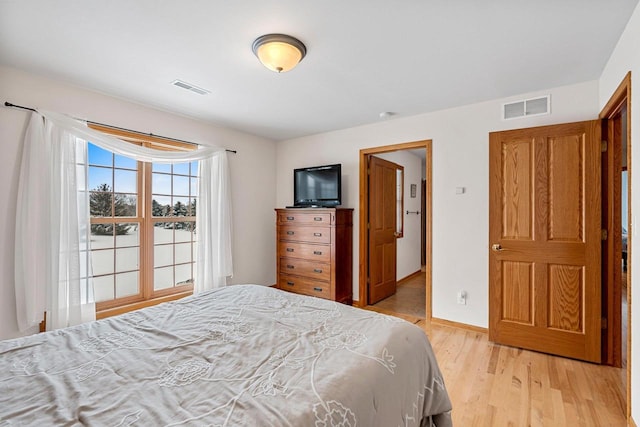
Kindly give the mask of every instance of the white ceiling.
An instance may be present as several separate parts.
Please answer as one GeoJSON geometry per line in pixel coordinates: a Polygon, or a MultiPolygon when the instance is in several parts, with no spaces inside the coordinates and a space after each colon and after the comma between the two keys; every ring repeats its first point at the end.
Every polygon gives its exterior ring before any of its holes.
{"type": "Polygon", "coordinates": [[[391,119],[598,78],[638,0],[278,0],[193,0],[171,1],[143,0],[1,0],[0,5],[0,64],[68,81],[98,91],[228,127],[279,140],[376,122],[381,111],[394,112],[391,119]],[[307,57],[292,71],[278,75],[264,68],[251,52],[251,44],[257,36],[274,32],[286,33],[302,40],[308,48],[307,57]],[[205,97],[170,85],[177,78],[212,91],[205,97]]]}

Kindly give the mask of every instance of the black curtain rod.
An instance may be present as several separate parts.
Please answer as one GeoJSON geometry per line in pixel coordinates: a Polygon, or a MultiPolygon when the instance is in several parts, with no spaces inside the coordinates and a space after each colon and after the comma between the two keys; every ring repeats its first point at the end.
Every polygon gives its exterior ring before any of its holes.
{"type": "MultiPolygon", "coordinates": [[[[92,124],[107,127],[113,129],[136,133],[142,135],[160,138],[172,141],[190,144],[193,145],[199,145],[199,144],[184,140],[152,134],[153,133],[146,133],[138,131],[106,124],[87,120],[86,122],[92,124]]],[[[37,110],[33,108],[18,105],[5,101],[4,104],[5,106],[10,107],[37,112],[37,110]]],[[[226,149],[226,151],[236,154],[238,152],[235,150],[226,149]]]]}

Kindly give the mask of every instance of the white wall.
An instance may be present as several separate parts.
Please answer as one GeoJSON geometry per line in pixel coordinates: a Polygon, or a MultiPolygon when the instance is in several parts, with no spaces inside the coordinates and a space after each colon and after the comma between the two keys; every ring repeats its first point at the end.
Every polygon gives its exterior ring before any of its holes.
{"type": "Polygon", "coordinates": [[[397,280],[401,280],[421,269],[421,215],[411,214],[406,214],[407,211],[421,211],[420,200],[422,173],[422,163],[420,158],[406,150],[376,154],[376,156],[395,163],[404,167],[404,208],[402,213],[404,220],[403,233],[403,237],[397,239],[396,276],[397,280]],[[416,185],[416,198],[410,198],[410,188],[411,184],[416,185]]]}
{"type": "MultiPolygon", "coordinates": [[[[603,108],[627,73],[631,70],[632,76],[632,87],[637,86],[640,76],[640,5],[637,6],[626,27],[599,80],[599,108],[603,108]]],[[[638,221],[640,209],[640,136],[640,97],[632,88],[630,120],[631,124],[631,183],[632,193],[630,201],[632,212],[630,229],[631,253],[630,266],[640,265],[640,251],[633,248],[639,248],[640,238],[638,221]]],[[[631,372],[631,398],[632,416],[636,423],[640,420],[640,338],[635,337],[640,329],[640,305],[629,300],[629,304],[632,309],[631,318],[632,324],[630,329],[632,341],[630,362],[631,372]]],[[[631,276],[631,290],[632,296],[640,285],[640,279],[636,270],[630,268],[631,276]]]]}
{"type": "Polygon", "coordinates": [[[488,321],[488,133],[493,131],[591,119],[598,116],[598,81],[582,83],[405,118],[399,118],[369,125],[279,142],[277,146],[277,206],[289,205],[292,201],[292,172],[294,168],[319,164],[342,163],[343,179],[343,206],[354,208],[354,299],[358,299],[359,229],[359,149],[427,139],[433,139],[433,313],[435,317],[487,328],[488,321]],[[501,121],[500,114],[502,103],[551,93],[552,114],[507,121],[501,121]],[[456,305],[456,292],[464,288],[468,294],[467,305],[456,305]],[[455,195],[455,187],[466,187],[464,195],[455,195]]]}
{"type": "MultiPolygon", "coordinates": [[[[233,253],[235,274],[230,283],[253,283],[272,285],[275,279],[275,228],[274,224],[276,147],[273,141],[171,114],[9,68],[0,67],[0,87],[1,101],[66,113],[84,119],[205,144],[214,144],[237,150],[237,154],[229,154],[233,207],[233,253]]],[[[15,206],[22,149],[22,140],[28,117],[28,112],[0,106],[0,141],[2,148],[0,159],[0,217],[0,340],[18,336],[15,309],[14,272],[15,206]]]]}

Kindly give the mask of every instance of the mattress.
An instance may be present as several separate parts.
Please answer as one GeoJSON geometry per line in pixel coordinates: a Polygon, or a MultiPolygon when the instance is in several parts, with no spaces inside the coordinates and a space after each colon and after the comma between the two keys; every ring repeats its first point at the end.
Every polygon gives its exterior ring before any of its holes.
{"type": "Polygon", "coordinates": [[[427,338],[421,329],[403,320],[321,299],[298,295],[259,285],[234,285],[126,314],[73,327],[17,339],[0,342],[0,425],[69,425],[152,426],[451,426],[451,405],[442,376],[427,338]]]}

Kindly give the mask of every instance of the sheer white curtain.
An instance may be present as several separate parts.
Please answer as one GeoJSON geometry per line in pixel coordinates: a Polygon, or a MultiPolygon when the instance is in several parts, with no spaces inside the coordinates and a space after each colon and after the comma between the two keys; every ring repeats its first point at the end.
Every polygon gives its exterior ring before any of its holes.
{"type": "Polygon", "coordinates": [[[225,178],[228,174],[228,167],[226,155],[202,160],[199,163],[200,199],[197,204],[196,231],[198,238],[196,265],[196,275],[194,287],[194,293],[226,285],[226,276],[232,274],[231,235],[231,213],[229,180],[225,178]],[[202,183],[209,183],[210,191],[202,191],[202,183]],[[210,243],[202,244],[203,240],[210,243]],[[220,272],[228,273],[222,276],[220,272]]]}
{"type": "Polygon", "coordinates": [[[86,142],[78,139],[72,133],[33,113],[26,134],[20,174],[17,208],[15,256],[15,282],[18,324],[21,331],[37,326],[46,310],[48,330],[84,322],[95,318],[92,289],[86,273],[87,226],[89,218],[89,207],[85,197],[78,189],[84,181],[84,169],[81,164],[86,164],[86,142]]]}
{"type": "Polygon", "coordinates": [[[188,152],[170,152],[141,147],[88,128],[86,123],[58,113],[39,111],[32,114],[26,134],[20,176],[17,209],[15,254],[15,283],[18,324],[21,332],[32,328],[40,322],[43,311],[47,312],[47,329],[51,330],[84,322],[96,318],[92,286],[88,278],[91,267],[88,263],[89,237],[89,206],[86,185],[86,149],[88,141],[105,149],[140,161],[164,163],[199,161],[199,202],[197,208],[197,263],[194,293],[225,285],[227,277],[232,275],[231,243],[231,215],[228,170],[225,148],[204,147],[188,152]]]}

